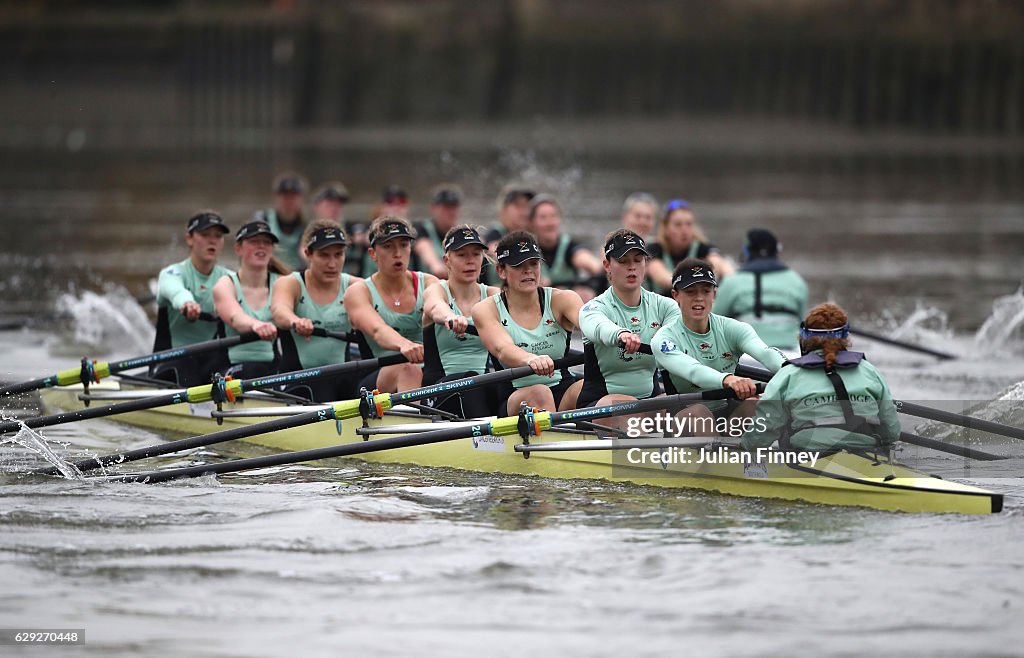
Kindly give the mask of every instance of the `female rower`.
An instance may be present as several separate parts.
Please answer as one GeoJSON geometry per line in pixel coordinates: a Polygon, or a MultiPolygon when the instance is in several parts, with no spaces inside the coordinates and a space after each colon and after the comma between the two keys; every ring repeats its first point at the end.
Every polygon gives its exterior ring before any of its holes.
{"type": "Polygon", "coordinates": [[[509,415],[517,414],[521,403],[551,411],[573,409],[583,381],[573,382],[567,372],[555,370],[554,359],[564,357],[568,349],[571,333],[578,325],[582,301],[576,292],[540,286],[542,253],[537,241],[530,233],[518,231],[507,234],[497,245],[497,272],[503,283],[502,292],[473,307],[472,316],[483,344],[506,367],[530,366],[536,374],[513,381],[514,391],[507,400],[506,411],[509,415]]]}
{"type": "Polygon", "coordinates": [[[562,288],[572,288],[586,301],[592,299],[598,290],[604,287],[602,264],[594,254],[561,230],[561,209],[554,197],[542,193],[531,200],[529,214],[531,229],[542,252],[541,285],[562,288]]]}
{"type": "MultiPolygon", "coordinates": [[[[471,309],[479,302],[501,290],[478,283],[487,247],[476,229],[468,225],[453,227],[443,238],[444,253],[443,262],[447,270],[448,278],[428,287],[424,295],[424,308],[423,312],[425,361],[423,377],[425,385],[478,375],[486,371],[489,354],[478,336],[466,332],[472,324],[471,309]]],[[[498,391],[493,387],[451,394],[439,400],[436,406],[465,418],[477,418],[495,415],[498,405],[498,391]]]]}
{"type": "Polygon", "coordinates": [[[735,270],[732,266],[708,240],[698,223],[689,203],[682,199],[675,199],[666,203],[658,229],[658,244],[651,247],[652,259],[649,268],[649,273],[654,289],[667,291],[671,288],[675,266],[685,258],[706,259],[713,267],[717,279],[723,279],[735,270]]]}
{"type": "Polygon", "coordinates": [[[677,322],[680,316],[679,308],[671,299],[643,289],[649,255],[644,239],[632,230],[620,229],[606,235],[604,267],[611,287],[583,307],[580,316],[580,324],[585,340],[584,352],[585,381],[577,403],[578,407],[609,404],[651,397],[662,393],[655,377],[657,365],[653,356],[638,351],[642,343],[650,343],[659,328],[677,322]]]}
{"type": "MultiPolygon", "coordinates": [[[[308,269],[279,278],[274,285],[271,307],[273,320],[280,330],[291,330],[282,336],[285,370],[306,369],[345,362],[348,344],[335,338],[311,335],[315,328],[342,333],[351,331],[349,315],[343,300],[347,290],[358,278],[343,272],[345,259],[346,237],[339,224],[331,220],[318,219],[309,224],[302,238],[303,254],[309,263],[308,269]]],[[[315,401],[330,401],[354,398],[358,392],[358,378],[324,378],[307,382],[291,390],[305,394],[315,401]]]]}
{"type": "MultiPolygon", "coordinates": [[[[224,243],[224,236],[229,230],[220,215],[211,210],[203,210],[190,217],[186,226],[185,240],[189,250],[189,258],[163,268],[159,273],[157,298],[158,312],[154,352],[179,347],[213,339],[219,330],[215,322],[199,317],[214,312],[212,290],[216,282],[230,271],[216,263],[224,243]]],[[[227,355],[222,353],[207,354],[187,357],[153,367],[150,374],[154,377],[174,381],[180,386],[193,386],[209,383],[211,374],[227,366],[227,355]]]]}
{"type": "MultiPolygon", "coordinates": [[[[667,393],[687,393],[710,389],[731,388],[742,401],[757,395],[754,381],[733,374],[742,355],[748,354],[773,372],[777,372],[785,360],[781,352],[766,345],[757,335],[749,324],[711,313],[718,282],[709,262],[698,259],[685,259],[675,268],[672,291],[681,312],[680,320],[659,329],[653,338],[652,347],[657,363],[668,375],[662,379],[667,393]]],[[[717,428],[716,417],[751,416],[754,412],[753,401],[743,403],[721,400],[692,405],[686,408],[682,415],[691,418],[691,428],[717,428]]]]}
{"type": "Polygon", "coordinates": [[[353,284],[346,294],[345,301],[354,327],[365,336],[368,348],[375,358],[400,353],[406,357],[407,363],[385,366],[379,372],[372,387],[385,392],[402,391],[420,387],[422,383],[422,364],[424,356],[422,319],[425,289],[438,281],[433,275],[408,270],[415,233],[407,220],[389,215],[374,220],[369,231],[370,246],[368,252],[379,270],[368,278],[353,284]]]}
{"type": "Polygon", "coordinates": [[[814,307],[805,318],[800,334],[801,357],[791,361],[771,380],[757,406],[754,430],[744,435],[742,443],[748,450],[767,447],[777,440],[784,449],[834,450],[842,448],[867,449],[890,445],[900,437],[901,428],[890,390],[882,376],[865,358],[863,353],[850,351],[848,315],[838,305],[826,303],[814,307]]]}
{"type": "Polygon", "coordinates": [[[278,277],[290,272],[273,254],[274,246],[279,240],[265,221],[253,221],[242,226],[236,234],[234,249],[240,263],[239,271],[224,275],[213,287],[213,298],[217,314],[224,323],[227,336],[250,332],[256,333],[262,340],[229,348],[230,374],[246,379],[268,375],[276,372],[278,357],[276,347],[277,329],[272,320],[272,288],[278,277]]]}

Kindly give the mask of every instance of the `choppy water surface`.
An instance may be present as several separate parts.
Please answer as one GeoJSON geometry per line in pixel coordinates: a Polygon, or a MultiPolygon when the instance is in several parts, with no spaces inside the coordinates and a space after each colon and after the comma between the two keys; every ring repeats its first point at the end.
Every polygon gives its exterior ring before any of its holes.
{"type": "MultiPolygon", "coordinates": [[[[976,481],[1007,494],[1005,513],[987,518],[896,514],[588,482],[548,481],[346,461],[150,486],[31,477],[13,473],[40,459],[11,441],[0,445],[0,627],[85,627],[88,644],[74,651],[95,655],[277,655],[301,648],[310,655],[430,655],[477,652],[489,655],[633,655],[648,653],[747,655],[858,655],[880,651],[914,655],[1016,655],[1023,639],[1024,565],[1019,548],[1024,529],[1024,442],[1002,439],[978,446],[1014,459],[983,464],[908,448],[903,457],[928,471],[976,481]]],[[[997,414],[1008,423],[1021,406],[1013,385],[1024,380],[1024,296],[1018,291],[1023,218],[1018,190],[997,175],[958,194],[946,185],[960,170],[889,166],[876,176],[867,168],[738,165],[641,162],[505,154],[494,158],[456,154],[429,158],[431,177],[455,177],[483,161],[467,184],[473,208],[488,213],[493,181],[512,173],[561,191],[604,230],[626,192],[646,187],[661,195],[703,193],[726,244],[761,216],[777,219],[792,263],[803,267],[819,299],[829,294],[893,336],[962,356],[947,362],[861,341],[900,399],[960,405],[1009,397],[997,414]],[[801,231],[810,221],[823,233],[801,231]]],[[[11,317],[62,312],[66,319],[0,332],[1,380],[36,378],[71,366],[84,354],[109,358],[145,354],[151,337],[133,301],[160,264],[177,256],[174,239],[190,209],[209,205],[230,210],[234,224],[263,199],[267,163],[248,164],[200,183],[214,168],[202,165],[172,192],[155,186],[145,157],[114,171],[73,163],[45,163],[16,174],[13,213],[36,218],[0,247],[0,259],[22,269],[3,275],[2,309],[11,317]],[[43,194],[46,171],[59,189],[43,194]]],[[[68,456],[121,451],[172,438],[102,420],[43,430],[52,447],[68,456]]],[[[406,174],[416,184],[433,182],[407,162],[387,168],[381,155],[370,174],[333,174],[358,191],[406,174]]],[[[225,448],[158,460],[158,466],[230,458],[237,453],[225,448]]],[[[17,403],[32,413],[39,399],[27,394],[17,403]]]]}

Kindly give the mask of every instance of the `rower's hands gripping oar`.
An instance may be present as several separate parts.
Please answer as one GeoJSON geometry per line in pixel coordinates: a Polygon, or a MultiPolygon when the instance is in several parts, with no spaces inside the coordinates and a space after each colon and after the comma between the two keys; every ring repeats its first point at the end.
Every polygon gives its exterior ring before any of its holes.
{"type": "Polygon", "coordinates": [[[327,377],[334,377],[349,371],[370,369],[380,366],[405,362],[403,355],[392,355],[385,357],[325,366],[246,380],[222,379],[212,384],[196,386],[166,394],[99,407],[95,407],[17,421],[0,422],[0,433],[19,430],[23,425],[32,428],[46,427],[74,421],[90,419],[184,403],[216,402],[233,401],[245,392],[276,385],[302,382],[327,377]]]}
{"type": "Polygon", "coordinates": [[[260,339],[254,332],[239,335],[207,341],[161,351],[146,355],[110,362],[100,362],[93,360],[83,359],[79,367],[61,371],[53,375],[0,388],[0,396],[4,396],[57,386],[97,383],[102,379],[120,372],[175,360],[185,357],[226,348],[260,339]]]}
{"type": "MultiPolygon", "coordinates": [[[[367,417],[378,417],[395,405],[435,396],[441,393],[466,390],[511,380],[532,374],[532,370],[525,366],[452,381],[394,394],[368,393],[363,397],[326,405],[324,409],[279,419],[133,450],[128,452],[79,461],[76,465],[83,472],[103,466],[113,465],[215,444],[332,419],[340,421],[362,416],[367,417]]],[[[404,362],[400,354],[386,357],[339,364],[339,370],[368,369],[404,362]]],[[[574,355],[559,361],[560,367],[569,367],[582,363],[582,355],[574,355]]],[[[57,475],[57,469],[49,468],[37,471],[37,474],[57,475]]],[[[249,380],[253,382],[267,380],[249,380]]]]}
{"type": "MultiPolygon", "coordinates": [[[[419,446],[485,435],[502,436],[518,434],[526,440],[532,435],[537,435],[555,425],[582,419],[589,419],[678,407],[704,400],[732,398],[732,391],[721,389],[696,393],[673,395],[563,412],[539,412],[528,410],[518,416],[501,418],[489,422],[445,428],[403,436],[372,440],[256,458],[237,460],[222,463],[110,477],[117,481],[157,483],[182,478],[226,473],[375,452],[398,448],[419,446]]],[[[497,375],[509,371],[499,371],[488,375],[497,375]]]]}
{"type": "MultiPolygon", "coordinates": [[[[723,387],[734,391],[739,399],[744,400],[754,397],[760,393],[754,379],[737,374],[730,374],[722,373],[725,375],[722,381],[723,387]]],[[[653,354],[652,347],[648,344],[640,342],[640,337],[627,331],[619,333],[620,338],[616,345],[627,353],[653,354]]]]}

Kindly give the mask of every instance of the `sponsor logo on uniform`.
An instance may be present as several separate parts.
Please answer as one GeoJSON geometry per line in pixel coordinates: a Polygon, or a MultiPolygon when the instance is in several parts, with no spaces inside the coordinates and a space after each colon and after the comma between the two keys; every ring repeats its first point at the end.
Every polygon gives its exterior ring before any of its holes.
{"type": "Polygon", "coordinates": [[[662,353],[667,353],[677,350],[677,345],[673,342],[669,340],[663,340],[660,345],[659,348],[662,353]]]}

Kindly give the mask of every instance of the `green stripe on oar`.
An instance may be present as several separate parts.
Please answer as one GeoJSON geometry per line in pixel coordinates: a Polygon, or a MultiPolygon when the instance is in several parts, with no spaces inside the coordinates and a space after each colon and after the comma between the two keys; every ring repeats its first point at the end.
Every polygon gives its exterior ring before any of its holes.
{"type": "Polygon", "coordinates": [[[851,326],[849,330],[850,334],[863,337],[907,350],[929,355],[946,360],[956,359],[957,356],[947,353],[923,347],[857,328],[851,326]]]}
{"type": "MultiPolygon", "coordinates": [[[[976,429],[1013,438],[1024,439],[1024,430],[1017,428],[967,416],[939,410],[913,403],[897,400],[893,400],[897,411],[911,415],[962,426],[971,429],[976,429]]],[[[765,369],[751,366],[739,365],[737,369],[737,374],[761,381],[768,381],[771,377],[771,373],[765,369]]],[[[993,455],[987,455],[991,459],[1003,459],[1004,457],[993,455]]],[[[980,454],[989,454],[975,451],[980,454]]],[[[925,447],[935,447],[930,445],[925,447]]],[[[916,435],[907,435],[912,437],[916,435]]]]}
{"type": "MultiPolygon", "coordinates": [[[[7,421],[0,423],[0,433],[19,430],[23,425],[30,428],[46,427],[74,421],[105,417],[117,414],[150,409],[188,402],[193,403],[207,402],[214,399],[214,384],[193,387],[169,394],[97,407],[26,419],[22,421],[7,421]]],[[[353,371],[367,370],[407,361],[403,355],[399,354],[375,359],[368,359],[245,380],[232,380],[224,382],[225,393],[234,398],[246,392],[274,385],[307,381],[332,376],[336,376],[353,371]]]]}
{"type": "Polygon", "coordinates": [[[6,396],[44,388],[96,382],[106,377],[123,371],[157,364],[175,360],[185,357],[260,340],[254,332],[240,335],[207,341],[113,362],[90,362],[86,360],[77,368],[61,371],[53,375],[0,388],[0,396],[6,396]]]}
{"type": "MultiPolygon", "coordinates": [[[[338,457],[349,456],[398,448],[419,446],[485,435],[504,436],[519,433],[520,416],[513,416],[475,425],[446,428],[409,435],[286,453],[264,457],[236,460],[223,463],[109,477],[114,481],[157,483],[177,479],[235,472],[338,457]]],[[[535,429],[532,434],[549,429],[554,425],[580,419],[599,418],[681,406],[695,401],[728,398],[733,391],[718,390],[699,393],[681,394],[562,412],[537,412],[534,417],[535,429]]]]}
{"type": "MultiPolygon", "coordinates": [[[[128,452],[83,460],[74,464],[81,472],[103,467],[210,445],[329,420],[345,420],[361,416],[362,398],[332,403],[323,409],[296,415],[288,418],[262,422],[245,427],[235,428],[134,450],[128,452]]],[[[512,380],[533,374],[532,367],[523,366],[425,387],[391,395],[387,408],[399,404],[436,396],[441,393],[456,392],[512,380]]],[[[570,367],[582,361],[582,356],[573,356],[556,362],[557,367],[570,367]]],[[[57,475],[58,471],[54,468],[36,470],[35,474],[57,475]]],[[[394,356],[380,359],[382,365],[390,365],[384,359],[391,358],[394,362],[394,356]]]]}

